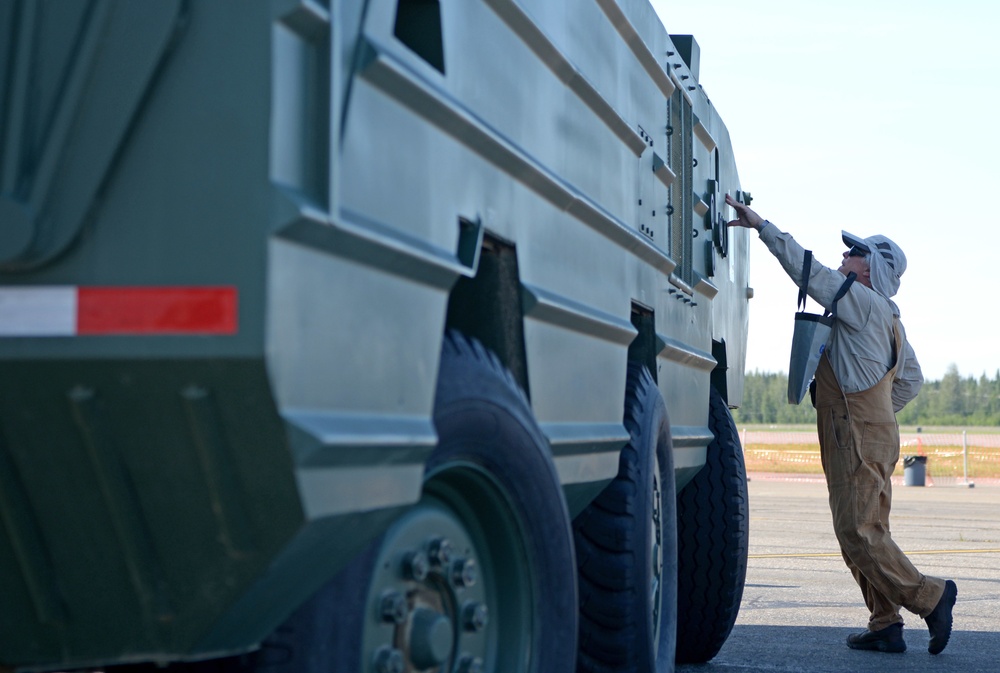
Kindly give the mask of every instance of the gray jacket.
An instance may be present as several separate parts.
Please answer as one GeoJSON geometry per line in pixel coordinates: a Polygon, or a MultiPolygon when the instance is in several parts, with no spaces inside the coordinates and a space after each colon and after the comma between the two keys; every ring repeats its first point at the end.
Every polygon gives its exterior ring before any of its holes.
{"type": "MultiPolygon", "coordinates": [[[[875,291],[859,283],[854,283],[837,305],[837,317],[826,353],[839,383],[845,393],[867,390],[879,382],[893,366],[893,329],[894,305],[875,291]]],[[[781,231],[770,222],[765,222],[759,233],[761,239],[796,284],[800,283],[805,250],[790,235],[781,231]]],[[[923,382],[923,378],[919,363],[903,330],[904,345],[892,390],[893,407],[897,412],[916,396],[923,382]]],[[[814,300],[828,310],[832,308],[833,298],[846,278],[840,271],[822,265],[813,257],[807,293],[814,300]]]]}

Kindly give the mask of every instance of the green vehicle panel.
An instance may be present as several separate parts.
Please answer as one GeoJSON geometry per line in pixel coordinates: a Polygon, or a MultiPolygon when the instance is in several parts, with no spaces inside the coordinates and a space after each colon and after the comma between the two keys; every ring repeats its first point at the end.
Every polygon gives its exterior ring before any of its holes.
{"type": "Polygon", "coordinates": [[[669,36],[646,0],[276,0],[257,2],[96,0],[85,4],[15,0],[0,7],[0,541],[0,666],[24,670],[56,670],[147,662],[187,662],[250,651],[421,498],[426,464],[438,442],[433,416],[444,330],[454,328],[486,344],[513,373],[548,444],[570,517],[584,509],[615,475],[628,433],[621,422],[628,360],[642,358],[653,371],[670,415],[675,476],[681,489],[705,463],[711,385],[723,389],[730,407],[740,404],[748,307],[746,233],[726,231],[723,196],[743,198],[727,130],[698,83],[698,45],[689,36],[669,36]]]}

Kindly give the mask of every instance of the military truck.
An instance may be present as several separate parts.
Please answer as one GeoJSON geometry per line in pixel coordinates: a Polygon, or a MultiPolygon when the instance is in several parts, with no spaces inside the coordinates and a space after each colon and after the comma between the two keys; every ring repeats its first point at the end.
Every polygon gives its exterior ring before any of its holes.
{"type": "Polygon", "coordinates": [[[699,48],[692,36],[669,35],[646,0],[95,0],[75,3],[14,0],[0,5],[0,666],[13,671],[182,669],[456,673],[671,670],[675,661],[704,661],[715,655],[733,626],[742,592],[747,544],[746,477],[730,410],[741,402],[748,306],[746,231],[726,231],[725,193],[750,202],[741,188],[727,130],[699,81],[699,48]]]}

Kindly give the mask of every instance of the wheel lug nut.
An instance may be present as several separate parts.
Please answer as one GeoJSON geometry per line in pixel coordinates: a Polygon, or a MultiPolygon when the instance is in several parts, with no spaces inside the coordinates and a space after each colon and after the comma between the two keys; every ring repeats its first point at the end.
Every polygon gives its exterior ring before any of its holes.
{"type": "Polygon", "coordinates": [[[406,579],[417,581],[422,581],[426,579],[429,571],[429,561],[427,555],[421,551],[407,553],[403,560],[403,574],[406,579]]]}
{"type": "Polygon", "coordinates": [[[380,616],[385,623],[394,623],[399,625],[405,622],[408,615],[408,608],[405,596],[401,593],[397,591],[387,591],[382,596],[380,600],[380,616]]]}
{"type": "Polygon", "coordinates": [[[444,615],[428,608],[418,608],[413,611],[409,639],[409,658],[415,669],[424,670],[440,666],[446,662],[453,651],[455,634],[452,622],[444,615]]]}
{"type": "Polygon", "coordinates": [[[481,658],[468,655],[463,655],[460,660],[457,670],[457,673],[482,673],[483,669],[483,662],[481,658]]]}
{"type": "Polygon", "coordinates": [[[469,602],[464,605],[462,611],[463,626],[467,632],[480,632],[488,624],[488,609],[485,603],[473,602],[469,602]]]}
{"type": "Polygon", "coordinates": [[[431,540],[428,546],[428,555],[432,566],[441,567],[446,567],[451,560],[452,548],[450,541],[447,538],[439,537],[431,540]]]}
{"type": "Polygon", "coordinates": [[[383,645],[376,651],[374,659],[374,670],[378,673],[405,673],[405,661],[402,653],[397,649],[383,645]]]}
{"type": "Polygon", "coordinates": [[[451,581],[458,587],[467,587],[472,586],[476,582],[478,575],[477,567],[474,559],[463,559],[453,561],[451,581]]]}

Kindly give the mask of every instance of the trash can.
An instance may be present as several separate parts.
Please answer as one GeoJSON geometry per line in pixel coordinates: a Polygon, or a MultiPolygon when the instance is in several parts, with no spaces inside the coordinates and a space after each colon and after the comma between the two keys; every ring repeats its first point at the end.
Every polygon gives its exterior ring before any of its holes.
{"type": "Polygon", "coordinates": [[[925,486],[926,464],[927,460],[927,456],[904,456],[904,486],[925,486]]]}

